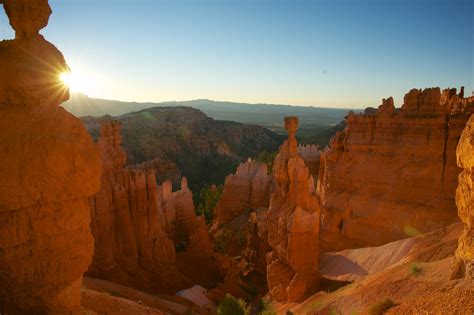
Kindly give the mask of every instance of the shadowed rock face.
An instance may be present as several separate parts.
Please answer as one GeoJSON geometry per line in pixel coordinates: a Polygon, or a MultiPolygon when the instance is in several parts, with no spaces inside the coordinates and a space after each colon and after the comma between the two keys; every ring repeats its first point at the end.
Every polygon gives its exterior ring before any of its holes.
{"type": "Polygon", "coordinates": [[[100,191],[91,199],[92,219],[91,227],[95,240],[94,258],[87,274],[94,277],[109,280],[146,291],[165,293],[172,293],[191,286],[197,282],[207,287],[213,287],[220,279],[219,266],[210,260],[213,253],[212,246],[203,217],[196,217],[191,192],[188,188],[186,177],[181,180],[181,190],[173,192],[171,181],[166,181],[160,187],[156,183],[154,170],[137,166],[126,169],[124,165],[126,161],[126,155],[121,146],[121,123],[117,121],[103,120],[98,142],[103,160],[103,173],[100,191]],[[177,266],[180,260],[192,261],[197,267],[201,263],[206,264],[207,269],[200,274],[188,272],[189,268],[181,272],[177,266]],[[175,252],[175,248],[179,248],[178,257],[175,252]]]}
{"type": "Polygon", "coordinates": [[[318,182],[318,192],[322,203],[321,248],[326,251],[334,251],[343,249],[378,245],[440,228],[457,221],[455,201],[455,191],[460,170],[456,164],[456,145],[473,108],[474,98],[464,98],[461,92],[458,96],[455,89],[449,89],[442,92],[438,87],[424,90],[413,90],[406,94],[402,108],[395,109],[392,98],[385,100],[378,110],[370,110],[358,115],[351,113],[346,118],[346,129],[332,139],[330,149],[322,154],[318,182]]]}
{"type": "Polygon", "coordinates": [[[271,197],[267,218],[268,226],[268,241],[271,251],[267,256],[267,282],[272,299],[278,301],[294,301],[302,299],[319,285],[318,261],[319,251],[319,235],[320,213],[314,187],[314,181],[302,158],[298,154],[297,144],[295,134],[298,127],[298,118],[288,116],[285,120],[285,127],[288,132],[288,140],[281,146],[273,167],[273,174],[276,181],[275,189],[271,197]]]}
{"type": "Polygon", "coordinates": [[[460,266],[467,279],[474,282],[474,117],[472,115],[463,132],[457,148],[457,158],[458,166],[463,169],[459,177],[459,184],[456,193],[456,204],[458,208],[458,214],[464,224],[464,231],[459,240],[459,245],[456,252],[456,256],[464,266],[460,266]]]}
{"type": "Polygon", "coordinates": [[[0,41],[0,152],[4,153],[0,157],[0,261],[0,312],[10,314],[69,314],[79,308],[82,276],[92,258],[93,240],[90,231],[90,211],[87,198],[98,191],[101,168],[99,151],[81,122],[58,105],[69,97],[68,89],[60,83],[59,75],[68,68],[61,53],[37,32],[47,24],[51,11],[46,0],[34,0],[22,1],[4,0],[4,7],[16,32],[16,40],[0,41]]]}

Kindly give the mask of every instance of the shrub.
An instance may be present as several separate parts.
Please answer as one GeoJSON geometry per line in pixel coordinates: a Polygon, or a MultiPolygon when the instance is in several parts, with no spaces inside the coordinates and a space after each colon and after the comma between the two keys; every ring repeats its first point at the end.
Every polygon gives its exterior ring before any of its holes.
{"type": "Polygon", "coordinates": [[[417,276],[421,275],[423,271],[422,267],[418,265],[419,264],[415,262],[410,265],[410,274],[413,276],[417,276]]]}
{"type": "Polygon", "coordinates": [[[269,173],[272,173],[274,159],[278,153],[278,151],[273,152],[265,151],[267,150],[260,152],[256,158],[253,160],[267,164],[267,169],[269,173]]]}
{"type": "Polygon", "coordinates": [[[249,314],[249,310],[245,302],[239,299],[234,298],[231,294],[227,294],[223,300],[221,302],[217,310],[217,314],[220,315],[247,315],[249,314]]]}
{"type": "Polygon", "coordinates": [[[257,314],[262,315],[277,315],[277,314],[272,304],[271,305],[271,301],[266,301],[268,300],[261,299],[259,303],[260,305],[260,312],[257,314]]]}
{"type": "Polygon", "coordinates": [[[294,315],[292,311],[288,310],[286,313],[286,315],[294,315]]]}
{"type": "Polygon", "coordinates": [[[207,185],[200,190],[198,202],[197,200],[198,205],[195,212],[199,215],[204,215],[205,217],[206,223],[210,223],[213,218],[213,211],[222,193],[223,189],[223,185],[216,186],[214,190],[211,186],[207,185]]]}
{"type": "Polygon", "coordinates": [[[369,315],[381,315],[383,314],[389,309],[396,305],[390,298],[386,298],[372,305],[369,309],[369,315]]]}

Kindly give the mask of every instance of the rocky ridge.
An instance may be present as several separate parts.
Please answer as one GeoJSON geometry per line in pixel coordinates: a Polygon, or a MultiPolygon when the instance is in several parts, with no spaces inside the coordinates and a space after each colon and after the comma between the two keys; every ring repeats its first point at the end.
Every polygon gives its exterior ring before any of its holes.
{"type": "Polygon", "coordinates": [[[321,234],[322,248],[326,251],[377,245],[433,230],[458,221],[454,199],[457,180],[460,170],[456,163],[455,153],[459,138],[474,107],[474,97],[464,98],[463,89],[458,95],[455,89],[448,89],[441,92],[438,87],[422,90],[413,89],[405,95],[404,104],[400,109],[396,109],[392,98],[384,100],[378,109],[367,109],[364,114],[349,113],[346,119],[346,128],[331,140],[330,149],[321,154],[321,163],[318,182],[318,191],[322,204],[322,229],[321,234]]]}

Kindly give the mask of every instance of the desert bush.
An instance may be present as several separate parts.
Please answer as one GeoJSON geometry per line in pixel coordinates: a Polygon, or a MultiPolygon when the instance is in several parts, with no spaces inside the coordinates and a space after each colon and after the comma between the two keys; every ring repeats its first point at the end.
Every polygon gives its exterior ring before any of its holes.
{"type": "Polygon", "coordinates": [[[272,173],[274,159],[278,153],[278,151],[270,152],[265,150],[265,151],[260,152],[256,158],[253,159],[256,160],[256,161],[267,164],[267,169],[269,173],[272,173]]]}
{"type": "Polygon", "coordinates": [[[386,298],[372,305],[369,309],[369,315],[381,315],[383,314],[389,309],[396,305],[395,301],[394,303],[390,298],[386,298]]]}
{"type": "Polygon", "coordinates": [[[249,309],[244,301],[234,298],[231,294],[227,294],[223,300],[221,302],[217,310],[217,314],[220,315],[248,315],[249,313],[249,309]]]}
{"type": "Polygon", "coordinates": [[[207,185],[201,189],[199,196],[198,203],[196,210],[197,215],[204,215],[206,223],[210,223],[213,218],[213,211],[222,193],[223,189],[223,185],[216,186],[216,188],[212,190],[211,186],[207,185]]]}
{"type": "Polygon", "coordinates": [[[417,263],[415,262],[410,265],[410,274],[413,276],[418,276],[422,274],[423,272],[423,268],[417,263]]]}
{"type": "Polygon", "coordinates": [[[261,299],[259,303],[260,313],[259,311],[258,315],[277,315],[276,311],[273,306],[271,302],[267,300],[261,299]]]}

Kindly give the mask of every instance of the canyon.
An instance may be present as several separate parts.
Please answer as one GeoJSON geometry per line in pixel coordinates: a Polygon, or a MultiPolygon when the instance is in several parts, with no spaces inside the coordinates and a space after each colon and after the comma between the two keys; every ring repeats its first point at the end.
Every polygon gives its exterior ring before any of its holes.
{"type": "Polygon", "coordinates": [[[242,124],[230,121],[221,121],[210,118],[199,110],[188,107],[155,107],[114,117],[106,116],[102,118],[86,117],[81,118],[94,139],[99,138],[101,121],[105,119],[112,119],[122,122],[123,146],[130,165],[144,163],[156,170],[157,179],[159,184],[166,180],[171,180],[175,188],[179,188],[179,180],[182,175],[188,177],[190,189],[198,193],[202,187],[206,185],[223,183],[225,176],[232,172],[239,163],[246,161],[248,157],[256,157],[261,151],[276,151],[283,137],[259,126],[242,124]],[[214,171],[208,173],[209,168],[214,171]]]}
{"type": "Polygon", "coordinates": [[[0,0],[15,32],[15,39],[0,41],[0,179],[0,314],[216,314],[220,302],[236,297],[239,308],[246,303],[254,314],[333,314],[370,313],[382,301],[391,302],[387,314],[414,314],[426,309],[434,313],[470,314],[474,307],[474,97],[464,97],[464,89],[413,89],[406,94],[401,108],[395,108],[393,97],[384,99],[378,108],[368,108],[361,114],[349,113],[327,148],[321,149],[315,145],[298,145],[299,117],[287,116],[283,119],[286,139],[262,127],[215,120],[196,109],[181,107],[151,108],[117,117],[77,118],[59,106],[70,98],[69,89],[58,78],[69,69],[62,53],[39,33],[48,23],[51,10],[47,0],[0,0]],[[223,189],[207,223],[202,212],[198,216],[193,200],[193,188],[225,179],[223,189]],[[280,144],[276,157],[264,162],[251,159],[262,151],[273,151],[280,144]]]}

